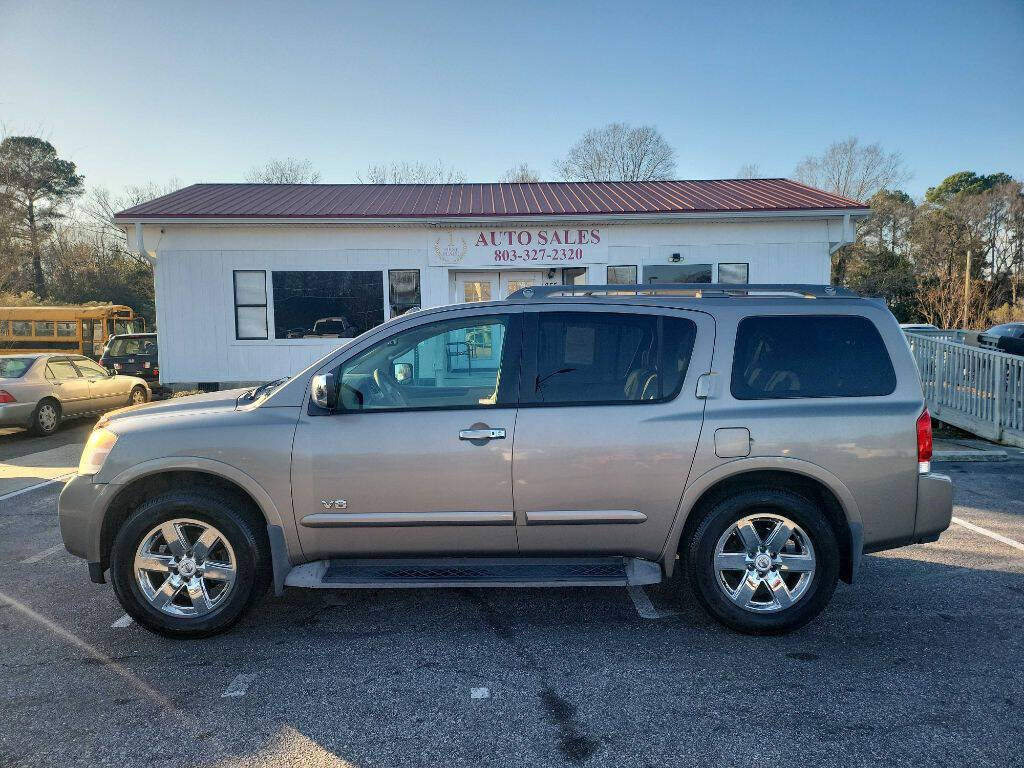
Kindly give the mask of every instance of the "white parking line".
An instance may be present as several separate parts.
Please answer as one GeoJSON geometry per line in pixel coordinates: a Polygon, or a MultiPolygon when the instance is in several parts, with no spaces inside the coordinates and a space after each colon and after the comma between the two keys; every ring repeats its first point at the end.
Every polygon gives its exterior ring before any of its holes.
{"type": "Polygon", "coordinates": [[[246,694],[249,686],[256,678],[258,674],[239,674],[231,683],[227,689],[221,695],[222,698],[229,697],[241,697],[246,694]]]}
{"type": "Polygon", "coordinates": [[[126,628],[133,624],[133,620],[127,613],[121,617],[111,624],[111,628],[126,628]]]}
{"type": "Polygon", "coordinates": [[[64,550],[64,544],[59,544],[19,561],[23,564],[34,564],[55,553],[64,550]]]}
{"type": "Polygon", "coordinates": [[[642,586],[630,586],[626,588],[629,595],[633,602],[637,612],[642,618],[649,619],[660,619],[678,614],[674,611],[663,611],[656,608],[645,591],[642,586]]]}
{"type": "Polygon", "coordinates": [[[73,476],[76,473],[72,472],[14,491],[0,495],[0,501],[15,497],[59,482],[62,482],[73,476]]]}
{"type": "Polygon", "coordinates": [[[954,516],[952,522],[980,534],[988,537],[1024,552],[1024,544],[1011,539],[962,519],[954,516]]]}

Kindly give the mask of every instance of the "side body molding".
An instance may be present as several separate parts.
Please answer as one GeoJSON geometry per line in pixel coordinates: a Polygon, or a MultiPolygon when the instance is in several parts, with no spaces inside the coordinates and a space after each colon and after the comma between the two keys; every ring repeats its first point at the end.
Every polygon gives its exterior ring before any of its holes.
{"type": "Polygon", "coordinates": [[[819,481],[833,492],[843,510],[850,528],[853,545],[852,557],[855,569],[860,557],[863,532],[863,521],[856,501],[849,489],[837,476],[816,464],[799,459],[783,457],[749,457],[728,461],[718,465],[691,481],[684,490],[674,521],[660,557],[667,577],[671,575],[675,566],[675,556],[683,529],[694,506],[705,492],[720,481],[748,472],[763,470],[783,471],[806,476],[819,481]]]}

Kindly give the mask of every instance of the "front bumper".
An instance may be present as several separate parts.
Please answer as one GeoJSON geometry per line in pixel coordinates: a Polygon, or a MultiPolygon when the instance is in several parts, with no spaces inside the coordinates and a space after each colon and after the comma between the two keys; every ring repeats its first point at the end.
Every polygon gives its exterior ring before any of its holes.
{"type": "Polygon", "coordinates": [[[35,403],[13,403],[0,405],[0,426],[9,427],[7,426],[24,427],[28,426],[35,408],[35,403]]]}
{"type": "Polygon", "coordinates": [[[75,474],[65,485],[58,498],[58,516],[61,535],[67,551],[92,563],[99,563],[101,559],[101,539],[103,515],[112,486],[94,483],[92,476],[75,474]]]}
{"type": "Polygon", "coordinates": [[[953,488],[951,478],[945,475],[928,473],[919,476],[914,538],[915,543],[936,541],[941,533],[950,526],[952,515],[952,494],[953,488]]]}

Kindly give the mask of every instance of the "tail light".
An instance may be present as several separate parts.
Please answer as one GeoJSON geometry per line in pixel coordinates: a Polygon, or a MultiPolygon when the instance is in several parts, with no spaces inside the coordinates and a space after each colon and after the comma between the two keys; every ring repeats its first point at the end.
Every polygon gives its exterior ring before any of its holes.
{"type": "Polygon", "coordinates": [[[917,420],[916,430],[917,434],[917,449],[919,465],[919,473],[926,474],[930,472],[930,464],[933,453],[933,437],[930,413],[926,407],[917,420]]]}
{"type": "Polygon", "coordinates": [[[0,404],[3,404],[16,402],[15,398],[8,392],[5,390],[0,390],[0,404]]]}

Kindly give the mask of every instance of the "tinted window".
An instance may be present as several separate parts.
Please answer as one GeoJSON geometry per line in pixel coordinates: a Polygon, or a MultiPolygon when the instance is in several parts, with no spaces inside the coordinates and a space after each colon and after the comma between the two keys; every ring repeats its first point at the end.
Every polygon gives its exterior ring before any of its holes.
{"type": "Polygon", "coordinates": [[[155,355],[157,352],[157,343],[155,337],[129,337],[127,338],[119,338],[111,340],[104,356],[115,357],[120,357],[132,355],[155,355]]]}
{"type": "Polygon", "coordinates": [[[47,366],[50,377],[58,380],[67,379],[75,379],[79,378],[79,373],[69,360],[50,360],[47,366]]]}
{"type": "Polygon", "coordinates": [[[288,271],[282,272],[276,271],[272,273],[275,338],[353,338],[384,322],[383,274],[379,271],[316,271],[308,272],[288,271]]]}
{"type": "Polygon", "coordinates": [[[502,376],[501,371],[516,367],[518,360],[508,350],[505,342],[509,321],[508,316],[469,317],[425,324],[396,334],[368,349],[342,365],[336,377],[340,385],[338,402],[344,410],[420,409],[490,407],[515,403],[518,370],[502,376]]]}
{"type": "Polygon", "coordinates": [[[530,384],[533,401],[550,404],[601,403],[617,403],[664,400],[676,396],[683,380],[693,347],[696,325],[687,319],[653,315],[618,313],[544,313],[539,316],[537,367],[535,379],[530,384]]]}
{"type": "Polygon", "coordinates": [[[0,358],[0,378],[19,378],[29,369],[34,361],[34,358],[0,358]]]}
{"type": "Polygon", "coordinates": [[[643,266],[644,283],[712,283],[712,264],[674,264],[662,266],[643,266]]]}
{"type": "Polygon", "coordinates": [[[738,399],[853,397],[888,395],[895,390],[896,379],[889,355],[875,326],[867,318],[849,316],[766,316],[744,318],[738,326],[732,371],[731,392],[738,399]]]}

